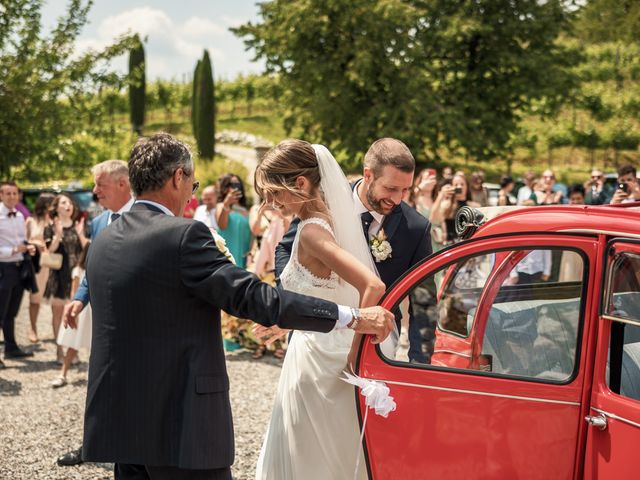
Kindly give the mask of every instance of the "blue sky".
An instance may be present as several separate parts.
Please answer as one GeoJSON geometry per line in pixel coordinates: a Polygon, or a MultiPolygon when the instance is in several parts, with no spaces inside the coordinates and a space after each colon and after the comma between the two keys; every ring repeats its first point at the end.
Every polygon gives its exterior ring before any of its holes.
{"type": "MultiPolygon", "coordinates": [[[[231,79],[239,74],[258,73],[263,70],[263,62],[251,63],[252,53],[245,51],[243,42],[227,29],[249,21],[258,21],[258,8],[255,0],[156,0],[152,1],[128,0],[95,0],[89,14],[89,23],[78,38],[77,49],[81,51],[90,48],[100,48],[112,42],[115,37],[128,31],[139,33],[143,37],[148,37],[145,47],[147,58],[147,75],[149,79],[161,78],[182,80],[190,76],[205,47],[213,59],[214,76],[231,79]]],[[[41,18],[47,31],[55,22],[56,18],[64,13],[68,2],[64,0],[45,0],[41,18]]],[[[126,68],[126,56],[113,61],[113,67],[123,72],[126,68]]]]}

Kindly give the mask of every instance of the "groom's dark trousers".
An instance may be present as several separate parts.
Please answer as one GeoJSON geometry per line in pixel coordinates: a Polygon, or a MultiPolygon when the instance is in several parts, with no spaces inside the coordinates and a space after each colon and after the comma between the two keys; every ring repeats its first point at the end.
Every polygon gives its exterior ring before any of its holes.
{"type": "Polygon", "coordinates": [[[242,318],[254,319],[267,326],[277,324],[284,328],[327,332],[333,329],[338,318],[338,306],[332,302],[274,289],[250,273],[231,264],[216,247],[210,231],[203,223],[167,215],[155,206],[136,202],[130,212],[125,213],[98,236],[88,251],[87,278],[92,309],[92,341],[84,427],[83,458],[87,461],[116,463],[118,478],[176,478],[186,470],[188,478],[226,478],[234,457],[234,443],[228,380],[220,324],[220,309],[242,318]],[[218,477],[195,477],[205,470],[218,477]]]}

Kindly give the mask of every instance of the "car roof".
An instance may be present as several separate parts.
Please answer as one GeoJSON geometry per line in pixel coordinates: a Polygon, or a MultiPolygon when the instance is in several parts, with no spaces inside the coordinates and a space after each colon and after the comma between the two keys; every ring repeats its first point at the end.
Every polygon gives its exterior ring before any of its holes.
{"type": "Polygon", "coordinates": [[[640,202],[618,205],[559,205],[524,207],[503,207],[494,213],[499,214],[481,226],[475,234],[473,238],[510,233],[518,233],[554,231],[558,232],[587,233],[628,236],[640,238],[640,202]]]}

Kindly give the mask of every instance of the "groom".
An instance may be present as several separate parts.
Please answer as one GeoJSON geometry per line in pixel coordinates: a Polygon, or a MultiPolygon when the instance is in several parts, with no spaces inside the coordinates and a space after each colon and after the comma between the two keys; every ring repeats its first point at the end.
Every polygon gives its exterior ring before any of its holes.
{"type": "MultiPolygon", "coordinates": [[[[401,200],[412,186],[415,168],[415,160],[407,146],[399,140],[391,138],[383,138],[374,142],[366,153],[364,160],[363,178],[353,184],[353,196],[356,210],[362,219],[363,232],[368,242],[385,237],[391,248],[390,255],[378,254],[375,265],[387,289],[410,268],[432,253],[429,221],[401,200]]],[[[289,260],[298,222],[296,218],[285,236],[276,249],[275,271],[278,278],[289,260]]],[[[409,360],[416,362],[425,363],[426,359],[422,349],[422,338],[418,327],[410,308],[409,335],[409,360]]]]}
{"type": "Polygon", "coordinates": [[[88,461],[115,462],[115,479],[231,479],[230,467],[234,456],[233,429],[229,399],[229,385],[220,328],[220,310],[269,325],[324,332],[337,328],[352,328],[358,332],[373,334],[381,341],[393,327],[393,314],[379,307],[357,311],[323,300],[276,290],[230,262],[217,248],[208,228],[201,222],[179,218],[198,185],[190,152],[186,146],[168,134],[158,134],[135,144],[129,162],[129,179],[136,201],[132,208],[98,236],[88,253],[87,276],[93,319],[92,343],[84,431],[83,458],[88,461]]]}

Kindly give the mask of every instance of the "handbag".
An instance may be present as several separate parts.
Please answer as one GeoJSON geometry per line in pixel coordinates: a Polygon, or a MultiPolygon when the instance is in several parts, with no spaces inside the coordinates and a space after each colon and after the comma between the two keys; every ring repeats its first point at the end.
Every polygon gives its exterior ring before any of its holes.
{"type": "Polygon", "coordinates": [[[53,270],[60,270],[62,266],[63,260],[63,255],[58,253],[52,253],[45,251],[40,254],[40,266],[49,268],[53,270]]]}

